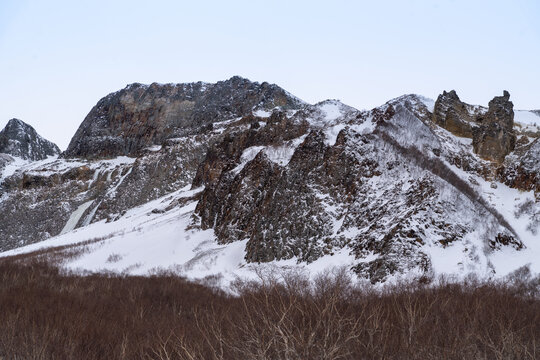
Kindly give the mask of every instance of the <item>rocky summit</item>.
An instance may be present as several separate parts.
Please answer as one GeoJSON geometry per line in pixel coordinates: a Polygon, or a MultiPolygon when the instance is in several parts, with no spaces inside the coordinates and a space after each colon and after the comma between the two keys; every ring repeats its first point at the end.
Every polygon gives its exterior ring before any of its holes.
{"type": "Polygon", "coordinates": [[[475,152],[484,158],[494,161],[502,162],[506,156],[515,148],[516,138],[513,127],[514,123],[513,103],[509,101],[510,95],[506,90],[502,96],[496,97],[489,102],[488,111],[482,116],[478,117],[479,126],[473,130],[473,148],[475,152]]]}
{"type": "Polygon", "coordinates": [[[87,116],[71,141],[64,155],[68,157],[107,158],[123,155],[135,156],[143,149],[154,144],[158,144],[167,139],[193,135],[212,127],[212,123],[225,119],[229,119],[250,114],[253,109],[265,110],[280,107],[284,109],[295,109],[302,105],[301,101],[275,85],[266,83],[256,84],[246,79],[237,76],[228,80],[212,84],[202,83],[150,85],[133,84],[100,100],[87,116]]]}
{"type": "Polygon", "coordinates": [[[332,99],[309,105],[277,86],[236,77],[216,83],[131,85],[100,100],[85,118],[64,154],[46,161],[30,163],[2,174],[0,205],[0,249],[10,254],[70,244],[65,266],[75,269],[146,274],[162,268],[194,278],[217,277],[232,279],[237,275],[249,274],[254,265],[299,266],[315,271],[334,265],[347,267],[354,275],[378,283],[403,274],[425,275],[474,273],[490,277],[502,277],[525,265],[539,272],[540,190],[540,116],[532,111],[514,110],[508,91],[493,99],[487,107],[463,103],[455,91],[445,91],[434,101],[418,95],[404,95],[371,110],[359,110],[332,99]]]}
{"type": "Polygon", "coordinates": [[[449,92],[444,91],[438,98],[435,104],[433,114],[433,122],[460,137],[473,138],[473,151],[484,159],[501,163],[510,152],[515,149],[516,135],[514,129],[514,119],[513,104],[509,101],[510,95],[507,91],[503,91],[503,96],[496,97],[489,102],[488,108],[466,104],[460,100],[456,92],[453,90],[449,92]]]}
{"type": "Polygon", "coordinates": [[[60,149],[53,143],[41,137],[33,127],[18,119],[11,119],[0,133],[0,153],[6,154],[26,160],[43,160],[50,156],[54,156],[60,154],[60,149]]]}

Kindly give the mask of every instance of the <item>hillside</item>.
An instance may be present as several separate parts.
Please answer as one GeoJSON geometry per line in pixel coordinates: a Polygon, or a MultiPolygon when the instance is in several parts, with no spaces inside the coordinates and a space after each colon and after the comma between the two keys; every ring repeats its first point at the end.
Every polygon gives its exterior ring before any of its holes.
{"type": "Polygon", "coordinates": [[[526,265],[535,273],[540,272],[538,231],[540,224],[540,117],[534,112],[514,110],[508,91],[493,99],[486,107],[463,103],[454,91],[444,92],[435,101],[416,95],[404,95],[373,109],[360,111],[333,99],[310,105],[275,85],[235,77],[219,83],[131,85],[100,100],[85,119],[62,156],[28,163],[2,176],[0,208],[0,248],[5,256],[56,246],[71,245],[57,250],[70,253],[63,266],[73,269],[144,274],[164,268],[192,278],[219,276],[227,283],[238,275],[253,276],[259,266],[303,267],[314,272],[336,265],[345,266],[355,275],[380,283],[402,274],[421,276],[474,273],[487,277],[501,277],[526,265]]]}

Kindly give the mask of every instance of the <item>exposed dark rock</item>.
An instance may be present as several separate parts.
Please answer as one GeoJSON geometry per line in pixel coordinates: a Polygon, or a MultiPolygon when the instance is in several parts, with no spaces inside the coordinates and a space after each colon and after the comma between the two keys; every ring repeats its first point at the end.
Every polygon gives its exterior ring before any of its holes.
{"type": "Polygon", "coordinates": [[[60,154],[60,149],[53,143],[41,137],[33,127],[18,119],[11,119],[0,133],[0,153],[3,153],[18,157],[27,160],[42,160],[48,157],[60,154]]]}
{"type": "Polygon", "coordinates": [[[444,91],[436,100],[433,113],[433,122],[458,136],[471,138],[474,121],[474,117],[470,113],[468,104],[462,103],[454,89],[448,92],[444,91]]]}
{"type": "Polygon", "coordinates": [[[489,241],[489,244],[490,248],[495,249],[499,249],[503,246],[511,246],[515,248],[517,250],[519,250],[523,248],[523,244],[519,241],[514,238],[516,237],[506,234],[502,234],[500,233],[496,235],[494,239],[489,241]]]}
{"type": "Polygon", "coordinates": [[[225,135],[221,142],[210,148],[209,148],[204,160],[199,166],[195,177],[193,181],[193,186],[210,185],[217,181],[222,172],[227,171],[236,166],[244,149],[254,146],[276,145],[281,143],[298,137],[304,134],[308,131],[308,124],[305,122],[295,122],[291,121],[281,112],[274,112],[269,118],[265,119],[251,116],[241,119],[240,122],[251,123],[249,130],[245,131],[232,132],[225,135]],[[264,127],[260,128],[259,121],[263,122],[264,127]]]}
{"type": "Polygon", "coordinates": [[[476,153],[485,159],[501,163],[506,156],[514,149],[516,141],[516,136],[513,129],[514,121],[513,103],[509,101],[510,95],[507,91],[504,91],[503,96],[496,97],[489,102],[488,112],[482,117],[478,118],[479,125],[473,132],[473,148],[476,153]]]}
{"type": "MultiPolygon", "coordinates": [[[[332,153],[324,142],[324,134],[316,131],[310,133],[294,153],[286,168],[271,162],[262,151],[237,174],[230,172],[221,174],[218,182],[204,191],[196,211],[201,216],[201,224],[203,228],[213,227],[219,241],[226,243],[243,239],[249,239],[246,249],[246,259],[251,262],[264,262],[280,259],[288,259],[295,256],[304,261],[312,261],[323,255],[324,248],[321,244],[333,243],[331,221],[314,187],[318,187],[323,191],[331,190],[329,196],[346,199],[347,191],[354,191],[354,186],[348,182],[355,177],[353,167],[345,167],[345,158],[338,162],[341,152],[332,153]],[[334,187],[332,183],[341,185],[334,187]]],[[[351,159],[351,166],[358,165],[351,159]]]]}
{"type": "Polygon", "coordinates": [[[530,143],[516,150],[511,161],[506,161],[496,169],[497,179],[511,187],[526,191],[533,191],[540,196],[540,160],[540,137],[530,143]]]}
{"type": "Polygon", "coordinates": [[[304,103],[276,85],[265,83],[260,84],[237,76],[211,85],[202,82],[183,84],[153,84],[149,85],[133,84],[100,100],[87,116],[71,141],[64,155],[68,157],[103,158],[121,155],[136,155],[147,146],[160,145],[166,139],[199,133],[210,130],[212,123],[249,115],[255,108],[270,109],[278,106],[284,109],[296,109],[304,103]]]}
{"type": "MultiPolygon", "coordinates": [[[[464,220],[457,208],[466,203],[488,216],[501,226],[501,234],[513,237],[513,228],[462,179],[448,168],[440,159],[427,156],[416,147],[405,147],[398,142],[402,134],[398,128],[410,129],[410,121],[416,121],[418,127],[427,127],[404,107],[388,105],[371,112],[369,117],[378,127],[373,133],[361,135],[348,128],[343,129],[338,135],[334,145],[327,144],[323,131],[311,129],[285,166],[280,166],[270,159],[264,149],[237,171],[244,149],[265,144],[261,135],[255,137],[253,129],[238,133],[217,146],[199,168],[199,174],[209,173],[206,169],[217,169],[211,176],[200,176],[201,182],[207,185],[196,208],[197,217],[203,229],[213,228],[219,242],[226,243],[247,239],[246,258],[249,262],[264,262],[295,257],[301,261],[309,262],[347,247],[360,261],[353,269],[356,273],[376,281],[382,281],[394,273],[417,267],[426,272],[431,266],[429,258],[421,248],[434,237],[443,239],[437,242],[442,248],[462,238],[477,226],[469,219],[464,220]],[[461,200],[449,202],[440,196],[441,187],[450,186],[461,200]],[[410,172],[411,166],[426,172],[419,178],[410,178],[404,175],[410,172]],[[378,254],[374,261],[362,261],[364,256],[378,254]],[[388,131],[397,131],[395,137],[388,131]],[[408,185],[402,185],[405,177],[408,185]]],[[[425,133],[415,132],[416,136],[435,136],[425,129],[425,133]]],[[[259,131],[270,127],[269,123],[259,131]]]]}

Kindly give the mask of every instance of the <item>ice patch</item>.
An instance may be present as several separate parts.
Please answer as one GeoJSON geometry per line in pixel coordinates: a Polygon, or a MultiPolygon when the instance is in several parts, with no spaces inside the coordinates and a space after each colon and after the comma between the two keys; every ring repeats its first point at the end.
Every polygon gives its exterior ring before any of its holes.
{"type": "Polygon", "coordinates": [[[60,233],[61,234],[65,234],[73,230],[76,226],[83,214],[93,202],[93,200],[91,200],[80,205],[71,215],[64,227],[60,233]]]}

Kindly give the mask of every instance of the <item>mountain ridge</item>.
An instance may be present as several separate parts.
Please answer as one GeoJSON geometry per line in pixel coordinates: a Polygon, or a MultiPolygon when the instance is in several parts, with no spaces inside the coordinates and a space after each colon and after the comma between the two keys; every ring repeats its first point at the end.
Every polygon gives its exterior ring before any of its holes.
{"type": "MultiPolygon", "coordinates": [[[[0,221],[0,251],[53,237],[53,239],[26,248],[32,249],[80,237],[90,241],[91,229],[113,240],[105,243],[125,244],[126,258],[112,265],[103,258],[96,263],[104,268],[129,269],[139,263],[149,263],[132,271],[148,271],[151,264],[179,269],[187,274],[210,274],[223,268],[222,258],[236,259],[226,269],[232,274],[253,263],[295,263],[318,267],[322,263],[344,262],[356,275],[378,282],[406,273],[476,272],[498,276],[525,264],[537,250],[534,239],[540,226],[539,195],[540,191],[538,134],[523,126],[514,116],[506,93],[487,108],[463,104],[455,92],[444,92],[436,102],[416,94],[403,95],[371,110],[359,110],[332,99],[309,105],[275,85],[254,83],[242,78],[231,78],[211,91],[212,84],[196,83],[189,85],[131,85],[102,99],[85,120],[86,124],[100,122],[95,109],[112,115],[93,136],[82,124],[74,137],[72,151],[53,161],[33,164],[3,180],[0,210],[9,215],[0,221]],[[208,118],[200,119],[191,115],[176,118],[181,129],[167,128],[170,104],[193,99],[210,90],[208,118]],[[466,126],[486,134],[498,132],[516,140],[512,146],[473,148],[485,140],[459,128],[466,126]],[[145,258],[124,241],[137,238],[140,246],[151,246],[152,239],[163,245],[163,263],[145,258]],[[170,246],[177,241],[188,250],[187,258],[170,258],[170,246]],[[94,140],[113,132],[124,141],[120,147],[94,140]],[[154,135],[132,143],[129,139],[147,132],[157,118],[154,135]],[[129,228],[129,216],[156,224],[129,228]],[[121,97],[128,92],[132,107],[121,113],[121,97]],[[36,228],[35,221],[22,218],[23,209],[35,219],[48,214],[36,228]],[[125,132],[113,122],[119,118],[127,125],[125,132]],[[512,264],[505,264],[501,256],[517,258],[512,264]],[[443,254],[453,254],[446,261],[443,254]],[[162,235],[165,243],[156,240],[162,235]]],[[[70,264],[96,268],[86,260],[110,248],[100,243],[70,264]]],[[[533,270],[537,271],[538,263],[532,261],[533,270]]]]}

